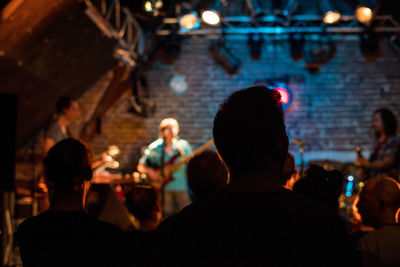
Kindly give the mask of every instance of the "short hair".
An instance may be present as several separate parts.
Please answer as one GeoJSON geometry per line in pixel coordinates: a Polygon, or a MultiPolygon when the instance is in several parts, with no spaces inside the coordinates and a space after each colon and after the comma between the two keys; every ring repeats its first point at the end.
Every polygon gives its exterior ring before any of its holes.
{"type": "Polygon", "coordinates": [[[71,104],[71,102],[76,101],[75,99],[69,97],[63,96],[58,99],[56,106],[56,110],[57,114],[62,114],[64,110],[65,109],[69,108],[71,104]]]}
{"type": "Polygon", "coordinates": [[[167,125],[172,125],[173,130],[176,135],[178,134],[179,130],[179,123],[173,118],[164,118],[160,123],[159,127],[161,132],[165,127],[169,126],[167,125]]]}
{"type": "Polygon", "coordinates": [[[215,117],[213,131],[214,140],[217,150],[228,167],[229,171],[241,173],[259,170],[264,170],[271,171],[282,170],[288,151],[288,139],[286,132],[283,116],[283,112],[281,108],[280,95],[276,90],[270,90],[262,86],[256,86],[235,92],[224,101],[220,107],[215,117]]]}
{"type": "Polygon", "coordinates": [[[76,139],[71,138],[67,138],[55,144],[49,151],[44,160],[44,171],[47,181],[53,183],[55,187],[73,188],[74,187],[82,184],[86,180],[91,180],[92,176],[91,160],[92,156],[88,148],[83,143],[76,139]]]}
{"type": "Polygon", "coordinates": [[[189,188],[191,189],[197,199],[200,199],[210,194],[211,193],[220,189],[227,184],[228,180],[228,173],[223,163],[220,159],[215,151],[207,150],[193,157],[189,162],[186,169],[189,188]]]}
{"type": "Polygon", "coordinates": [[[385,135],[391,136],[396,134],[397,128],[397,123],[395,115],[389,110],[385,108],[383,108],[375,110],[373,114],[380,114],[380,116],[383,122],[384,127],[384,131],[385,135]]]}
{"type": "Polygon", "coordinates": [[[129,191],[125,193],[125,203],[130,213],[131,213],[141,222],[154,218],[154,213],[158,206],[159,201],[158,200],[158,196],[156,191],[151,185],[145,184],[135,184],[129,191]]]}
{"type": "Polygon", "coordinates": [[[305,172],[306,175],[295,183],[292,191],[316,202],[327,207],[336,212],[338,208],[338,199],[342,191],[343,185],[343,181],[344,175],[338,170],[327,171],[320,166],[315,165],[311,165],[305,172]]]}

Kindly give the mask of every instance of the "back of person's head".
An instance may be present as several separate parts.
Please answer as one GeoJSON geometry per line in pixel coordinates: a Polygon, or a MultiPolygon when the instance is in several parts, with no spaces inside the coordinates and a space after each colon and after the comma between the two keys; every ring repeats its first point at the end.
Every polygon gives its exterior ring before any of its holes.
{"type": "Polygon", "coordinates": [[[57,102],[56,107],[57,114],[63,114],[65,109],[67,109],[71,106],[71,102],[75,101],[76,100],[69,97],[63,96],[59,98],[57,102]]]}
{"type": "Polygon", "coordinates": [[[392,178],[386,177],[384,178],[372,178],[367,180],[360,194],[359,200],[357,206],[360,214],[365,225],[376,227],[379,227],[382,222],[382,219],[386,218],[389,214],[394,220],[398,210],[400,207],[400,184],[392,178]]]}
{"type": "Polygon", "coordinates": [[[78,140],[72,138],[68,138],[59,142],[52,147],[47,154],[44,160],[44,171],[47,181],[54,185],[54,190],[69,190],[78,188],[82,185],[84,181],[88,181],[92,179],[91,157],[91,153],[83,143],[78,140]]]}
{"type": "Polygon", "coordinates": [[[336,213],[338,209],[338,199],[342,191],[343,183],[343,175],[339,170],[326,171],[321,167],[316,165],[312,165],[305,171],[305,176],[299,180],[294,184],[293,191],[294,192],[318,203],[327,207],[331,209],[336,213]]]}
{"type": "Polygon", "coordinates": [[[397,130],[397,123],[395,115],[390,110],[385,108],[383,108],[375,110],[373,114],[379,114],[383,122],[385,135],[390,136],[395,135],[397,130]]]}
{"type": "Polygon", "coordinates": [[[136,184],[129,190],[125,194],[125,199],[126,197],[125,203],[128,209],[135,217],[141,223],[149,220],[153,220],[157,219],[157,214],[160,210],[157,192],[151,185],[145,184],[136,184]]]}
{"type": "Polygon", "coordinates": [[[213,131],[214,141],[218,151],[231,173],[244,173],[256,171],[277,171],[281,172],[288,152],[288,143],[280,100],[280,95],[277,91],[268,89],[262,86],[257,86],[235,92],[224,101],[220,107],[215,117],[213,131]]]}
{"type": "Polygon", "coordinates": [[[227,170],[215,151],[207,150],[193,157],[189,162],[186,169],[189,188],[191,189],[197,199],[200,199],[220,189],[227,184],[228,180],[228,175],[227,170]]]}

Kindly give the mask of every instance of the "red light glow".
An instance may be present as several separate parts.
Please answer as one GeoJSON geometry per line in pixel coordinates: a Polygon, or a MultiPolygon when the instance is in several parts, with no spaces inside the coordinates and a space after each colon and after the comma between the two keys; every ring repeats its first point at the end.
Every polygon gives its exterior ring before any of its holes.
{"type": "Polygon", "coordinates": [[[287,90],[283,88],[279,87],[276,87],[275,90],[276,90],[280,93],[281,97],[281,100],[282,104],[288,104],[290,99],[290,96],[287,90]]]}

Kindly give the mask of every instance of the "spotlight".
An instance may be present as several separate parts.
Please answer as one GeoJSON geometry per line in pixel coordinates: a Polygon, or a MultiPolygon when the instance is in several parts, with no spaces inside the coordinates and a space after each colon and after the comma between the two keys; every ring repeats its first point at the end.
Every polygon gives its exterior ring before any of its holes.
{"type": "Polygon", "coordinates": [[[333,24],[339,21],[341,17],[341,15],[338,11],[333,8],[329,0],[323,0],[319,3],[321,3],[321,7],[323,14],[323,22],[326,24],[333,24]]]}
{"type": "Polygon", "coordinates": [[[180,27],[181,31],[186,32],[194,29],[198,29],[200,27],[200,23],[198,17],[197,18],[197,13],[193,11],[193,12],[186,14],[180,17],[179,22],[180,27]]]}
{"type": "Polygon", "coordinates": [[[250,48],[250,54],[253,59],[257,60],[261,58],[261,53],[263,41],[263,37],[261,33],[250,33],[248,36],[248,44],[250,48]]]}
{"type": "Polygon", "coordinates": [[[219,0],[215,0],[212,5],[204,4],[206,5],[206,6],[203,6],[201,14],[202,20],[207,24],[212,25],[214,26],[219,24],[220,22],[220,15],[218,11],[219,10],[221,5],[221,1],[219,0]],[[206,7],[207,5],[208,5],[208,7],[206,7]]]}
{"type": "Polygon", "coordinates": [[[298,6],[298,1],[296,0],[287,0],[285,4],[284,2],[281,9],[282,10],[277,13],[276,18],[278,22],[279,23],[287,27],[290,25],[291,17],[293,13],[294,13],[298,6]]]}
{"type": "Polygon", "coordinates": [[[183,37],[176,33],[171,33],[170,35],[160,40],[162,44],[164,54],[163,52],[162,57],[163,59],[166,63],[171,64],[174,60],[174,59],[178,57],[181,51],[181,44],[183,37]]]}
{"type": "Polygon", "coordinates": [[[303,55],[303,50],[305,41],[305,37],[304,34],[300,33],[294,33],[289,36],[290,51],[291,57],[295,60],[296,60],[300,59],[303,55]]]}
{"type": "Polygon", "coordinates": [[[224,39],[220,39],[220,40],[212,42],[209,46],[209,51],[216,62],[218,64],[222,66],[229,74],[233,74],[237,73],[241,65],[241,61],[227,48],[226,49],[224,39]]]}
{"type": "Polygon", "coordinates": [[[215,10],[207,10],[203,12],[202,13],[202,20],[206,23],[212,25],[216,25],[220,23],[220,17],[217,11],[215,10]]]}
{"type": "Polygon", "coordinates": [[[327,63],[334,55],[336,51],[336,47],[332,41],[328,40],[328,41],[322,43],[321,45],[310,51],[305,54],[305,58],[306,68],[310,70],[314,71],[318,70],[321,65],[327,63]]]}
{"type": "Polygon", "coordinates": [[[355,12],[356,19],[360,22],[364,24],[369,24],[372,20],[374,14],[372,10],[375,5],[376,5],[376,1],[374,0],[369,0],[371,1],[365,0],[359,0],[359,4],[355,12]]]}
{"type": "Polygon", "coordinates": [[[161,9],[163,6],[163,2],[160,0],[146,0],[143,5],[143,8],[145,12],[150,13],[154,16],[158,16],[160,13],[161,9]]]}
{"type": "Polygon", "coordinates": [[[296,0],[288,0],[285,4],[282,10],[282,14],[285,16],[291,16],[297,8],[298,6],[298,1],[296,0]]]}
{"type": "Polygon", "coordinates": [[[377,34],[371,30],[366,30],[360,34],[360,49],[363,55],[366,56],[371,56],[375,54],[378,51],[379,47],[379,42],[377,34]]]}

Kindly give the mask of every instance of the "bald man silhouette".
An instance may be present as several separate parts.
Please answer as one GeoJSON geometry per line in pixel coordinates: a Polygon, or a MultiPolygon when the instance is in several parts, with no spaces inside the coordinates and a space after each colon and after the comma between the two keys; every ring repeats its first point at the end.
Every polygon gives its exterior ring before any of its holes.
{"type": "Polygon", "coordinates": [[[367,181],[361,193],[357,206],[361,215],[365,225],[374,227],[375,230],[363,236],[360,240],[358,244],[359,249],[363,252],[369,253],[375,256],[386,266],[400,266],[400,226],[396,215],[400,207],[400,184],[391,178],[372,178],[367,181]]]}

